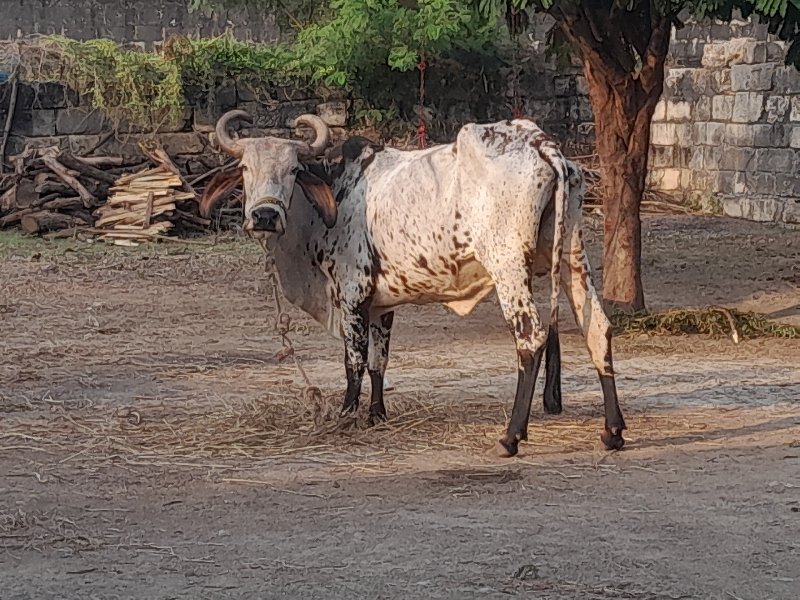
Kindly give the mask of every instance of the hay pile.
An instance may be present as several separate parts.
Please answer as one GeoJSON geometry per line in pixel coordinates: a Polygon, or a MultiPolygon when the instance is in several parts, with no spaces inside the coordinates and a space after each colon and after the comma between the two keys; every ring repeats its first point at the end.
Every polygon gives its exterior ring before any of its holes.
{"type": "Polygon", "coordinates": [[[800,327],[769,320],[765,315],[752,312],[743,312],[732,309],[711,306],[703,308],[687,309],[672,309],[647,313],[621,314],[613,314],[611,320],[617,334],[629,334],[644,333],[654,335],[673,335],[702,334],[714,336],[729,336],[737,343],[742,338],[770,337],[800,339],[800,327]]]}

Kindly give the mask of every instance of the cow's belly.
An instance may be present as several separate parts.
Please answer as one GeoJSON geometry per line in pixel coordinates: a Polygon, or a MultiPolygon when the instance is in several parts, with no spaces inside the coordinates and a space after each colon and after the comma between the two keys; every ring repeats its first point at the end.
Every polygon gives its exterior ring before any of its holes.
{"type": "Polygon", "coordinates": [[[415,267],[407,271],[391,270],[380,275],[376,283],[376,289],[372,303],[373,311],[384,312],[405,304],[424,304],[439,303],[444,304],[457,314],[463,316],[469,314],[494,288],[494,283],[489,275],[477,260],[459,261],[454,273],[453,271],[421,275],[415,267]]]}

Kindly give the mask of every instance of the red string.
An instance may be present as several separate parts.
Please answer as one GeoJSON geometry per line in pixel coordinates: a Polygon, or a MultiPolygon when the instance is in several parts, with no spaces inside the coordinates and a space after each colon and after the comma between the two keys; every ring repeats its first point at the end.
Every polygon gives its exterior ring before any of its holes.
{"type": "Polygon", "coordinates": [[[417,130],[417,143],[419,148],[426,148],[426,138],[427,130],[424,112],[425,80],[424,78],[427,65],[425,61],[424,51],[420,51],[420,60],[417,66],[420,73],[419,96],[419,122],[417,130]]]}

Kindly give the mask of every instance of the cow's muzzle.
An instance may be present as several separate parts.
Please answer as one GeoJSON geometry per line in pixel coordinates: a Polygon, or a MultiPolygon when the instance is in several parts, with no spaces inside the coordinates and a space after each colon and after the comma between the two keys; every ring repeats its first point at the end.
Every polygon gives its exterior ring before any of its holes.
{"type": "Polygon", "coordinates": [[[258,206],[251,211],[249,220],[245,225],[245,229],[249,231],[256,232],[274,233],[279,235],[285,232],[286,224],[285,210],[277,204],[270,203],[258,206]]]}

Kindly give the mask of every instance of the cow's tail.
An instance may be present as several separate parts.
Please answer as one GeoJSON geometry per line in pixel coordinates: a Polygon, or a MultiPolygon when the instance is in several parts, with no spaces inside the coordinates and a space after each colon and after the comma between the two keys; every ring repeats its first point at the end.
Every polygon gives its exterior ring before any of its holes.
{"type": "Polygon", "coordinates": [[[566,159],[554,143],[547,140],[540,147],[541,154],[554,170],[556,177],[556,183],[553,195],[554,209],[554,231],[552,253],[551,278],[551,302],[550,329],[553,334],[557,334],[558,328],[559,299],[561,284],[560,272],[563,249],[563,244],[566,228],[565,218],[568,201],[568,179],[569,173],[566,159]]]}

